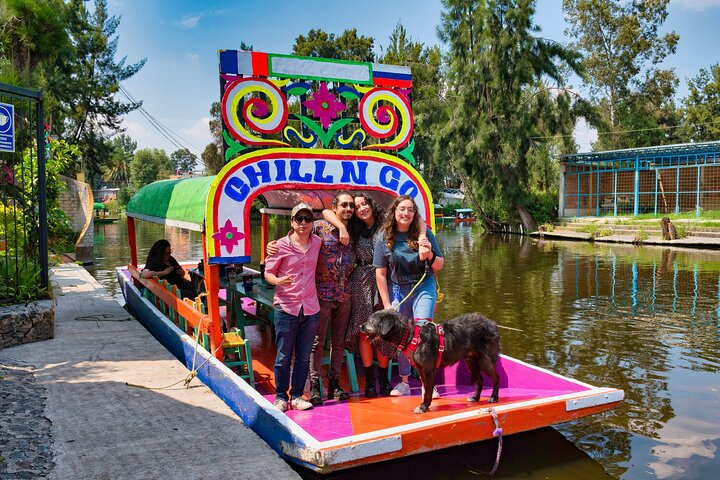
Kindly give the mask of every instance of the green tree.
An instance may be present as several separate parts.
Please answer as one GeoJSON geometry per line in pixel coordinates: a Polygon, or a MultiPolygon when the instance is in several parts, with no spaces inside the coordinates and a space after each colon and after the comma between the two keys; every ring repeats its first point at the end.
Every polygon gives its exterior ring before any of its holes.
{"type": "Polygon", "coordinates": [[[414,155],[419,170],[435,195],[446,186],[448,179],[454,176],[451,163],[438,161],[439,156],[435,150],[439,128],[447,122],[447,113],[443,106],[441,91],[444,83],[441,52],[438,46],[427,47],[421,43],[413,41],[402,24],[398,23],[391,34],[388,46],[378,61],[386,64],[407,66],[411,68],[413,80],[412,104],[415,124],[414,135],[415,144],[414,155]]]}
{"type": "Polygon", "coordinates": [[[329,34],[319,29],[311,29],[306,36],[301,34],[296,38],[293,50],[294,55],[313,57],[318,57],[367,62],[373,62],[375,58],[373,50],[374,46],[374,39],[370,37],[358,36],[357,29],[350,29],[346,30],[339,37],[334,34],[329,34]]]}
{"type": "Polygon", "coordinates": [[[681,135],[686,141],[699,142],[716,140],[720,138],[720,64],[714,64],[708,69],[701,69],[698,74],[688,82],[689,92],[688,96],[683,99],[684,115],[681,130],[681,135]]]}
{"type": "Polygon", "coordinates": [[[558,118],[570,115],[571,95],[564,87],[563,67],[579,73],[578,55],[559,44],[533,35],[539,29],[533,24],[534,2],[527,0],[443,0],[442,23],[438,30],[441,39],[448,44],[447,102],[449,119],[440,136],[442,143],[439,148],[444,160],[455,162],[459,171],[465,175],[467,192],[487,228],[494,230],[498,226],[495,218],[509,217],[520,220],[526,229],[531,230],[537,226],[528,206],[530,202],[530,153],[539,138],[552,134],[569,134],[567,123],[558,118]],[[547,84],[548,80],[555,83],[551,94],[547,84]]]}
{"type": "Polygon", "coordinates": [[[197,156],[189,151],[186,147],[175,151],[170,156],[170,160],[171,160],[174,172],[191,173],[197,164],[197,156]]]}
{"type": "Polygon", "coordinates": [[[102,167],[103,175],[103,180],[118,185],[122,184],[129,185],[130,177],[130,165],[137,147],[137,144],[132,138],[125,134],[121,134],[111,139],[112,150],[108,162],[102,167]]]}
{"type": "Polygon", "coordinates": [[[167,178],[172,174],[172,162],[164,150],[146,148],[137,151],[130,164],[131,180],[131,188],[133,192],[137,191],[141,187],[160,179],[167,178]]]}
{"type": "Polygon", "coordinates": [[[116,61],[118,38],[115,34],[120,21],[119,17],[108,15],[106,0],[95,0],[94,11],[88,11],[85,0],[70,0],[68,4],[68,29],[72,42],[72,49],[60,56],[47,85],[49,89],[60,102],[60,114],[63,120],[62,129],[64,136],[72,143],[78,145],[81,151],[81,167],[89,182],[93,183],[102,166],[109,158],[112,148],[106,140],[113,134],[120,131],[121,117],[141,106],[141,102],[124,102],[119,99],[120,83],[136,74],[145,63],[145,59],[126,66],[126,58],[116,61]]]}
{"type": "Polygon", "coordinates": [[[576,40],[573,46],[585,54],[583,64],[587,72],[592,94],[599,114],[595,125],[599,130],[599,138],[594,148],[599,149],[613,149],[669,143],[674,140],[663,127],[678,120],[673,98],[678,80],[671,70],[658,69],[658,65],[667,56],[675,52],[679,37],[674,31],[661,35],[660,30],[667,16],[667,5],[670,0],[621,1],[613,0],[563,0],[563,9],[570,27],[566,32],[576,40]]]}
{"type": "Polygon", "coordinates": [[[0,4],[0,60],[0,81],[24,87],[39,88],[43,86],[44,64],[52,64],[58,56],[59,52],[70,48],[70,40],[66,27],[66,9],[62,0],[3,0],[0,4]]]}
{"type": "Polygon", "coordinates": [[[209,143],[206,147],[201,155],[201,158],[205,166],[205,175],[216,175],[223,167],[225,163],[223,156],[215,143],[209,143]]]}

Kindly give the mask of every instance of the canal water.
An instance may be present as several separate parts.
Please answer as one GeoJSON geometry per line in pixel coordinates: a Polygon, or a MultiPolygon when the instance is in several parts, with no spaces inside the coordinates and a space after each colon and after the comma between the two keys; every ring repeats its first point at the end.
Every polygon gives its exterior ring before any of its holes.
{"type": "MultiPolygon", "coordinates": [[[[615,410],[562,425],[504,438],[497,478],[560,479],[620,478],[625,479],[716,479],[720,465],[720,252],[541,240],[515,236],[483,235],[479,226],[440,229],[437,236],[447,259],[439,280],[444,299],[438,307],[436,319],[450,318],[466,311],[479,311],[508,329],[501,329],[503,353],[596,386],[616,387],[625,390],[625,402],[615,410]]],[[[480,478],[493,467],[499,443],[494,440],[335,473],[324,478],[402,478],[410,476],[439,479],[480,478]]],[[[95,225],[95,266],[87,268],[116,297],[120,296],[112,269],[129,261],[126,224],[95,225]]],[[[141,262],[155,239],[168,238],[177,258],[202,258],[200,234],[139,221],[137,232],[141,262]]],[[[286,224],[271,224],[271,238],[285,234],[286,224]]],[[[259,228],[251,234],[255,250],[259,243],[259,228]]],[[[313,479],[314,474],[300,470],[302,476],[313,479]]]]}

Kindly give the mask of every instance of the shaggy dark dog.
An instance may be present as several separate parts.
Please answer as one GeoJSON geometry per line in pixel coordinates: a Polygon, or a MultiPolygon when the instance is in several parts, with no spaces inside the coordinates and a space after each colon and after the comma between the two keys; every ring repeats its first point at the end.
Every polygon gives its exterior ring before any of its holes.
{"type": "MultiPolygon", "coordinates": [[[[496,324],[479,313],[470,313],[461,315],[443,323],[445,342],[440,367],[449,366],[464,358],[471,374],[472,382],[477,386],[475,393],[468,401],[479,402],[482,389],[482,372],[486,373],[493,383],[493,389],[488,401],[493,403],[498,401],[499,391],[499,378],[496,367],[500,349],[500,338],[496,324]]],[[[434,324],[428,323],[422,327],[419,335],[420,341],[414,353],[407,358],[419,372],[424,389],[423,401],[413,412],[418,413],[425,413],[431,404],[440,342],[434,324]]],[[[395,345],[399,345],[405,349],[413,337],[414,323],[391,308],[373,313],[361,326],[361,330],[366,333],[371,341],[378,337],[395,345]]]]}

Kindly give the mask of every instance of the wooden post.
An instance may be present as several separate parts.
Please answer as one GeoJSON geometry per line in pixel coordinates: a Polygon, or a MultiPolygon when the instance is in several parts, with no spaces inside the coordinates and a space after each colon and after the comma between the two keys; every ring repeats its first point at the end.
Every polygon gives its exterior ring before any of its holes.
{"type": "Polygon", "coordinates": [[[221,320],[219,310],[219,265],[209,265],[206,244],[206,232],[202,232],[202,237],[204,268],[204,279],[207,296],[207,310],[210,321],[208,331],[210,338],[211,353],[215,351],[215,357],[222,362],[223,359],[223,350],[219,347],[222,343],[222,337],[221,320]]]}
{"type": "Polygon", "coordinates": [[[268,242],[268,236],[269,218],[267,212],[261,212],[261,236],[260,243],[261,241],[260,250],[260,263],[264,263],[266,256],[266,246],[268,242]]]}
{"type": "Polygon", "coordinates": [[[127,219],[127,228],[131,259],[131,264],[137,267],[138,264],[137,259],[137,254],[136,241],[135,228],[134,217],[128,216],[127,219]]]}
{"type": "MultiPolygon", "coordinates": [[[[137,256],[136,238],[135,229],[134,217],[128,216],[127,221],[128,239],[129,243],[131,260],[131,264],[135,267],[138,265],[137,256]]],[[[133,278],[133,283],[136,288],[140,288],[141,284],[137,280],[133,278]]]]}

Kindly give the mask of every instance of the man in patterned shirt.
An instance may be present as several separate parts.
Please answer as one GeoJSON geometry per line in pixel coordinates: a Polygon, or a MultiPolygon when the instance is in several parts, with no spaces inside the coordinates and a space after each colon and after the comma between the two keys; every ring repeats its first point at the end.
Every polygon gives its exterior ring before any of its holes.
{"type": "MultiPolygon", "coordinates": [[[[339,379],[345,348],[345,337],[351,310],[350,298],[351,294],[349,278],[355,264],[355,249],[352,240],[346,246],[340,242],[338,229],[324,219],[315,222],[314,233],[322,239],[322,245],[319,253],[316,276],[316,285],[320,308],[320,314],[317,334],[312,348],[310,367],[310,402],[314,405],[321,405],[323,401],[320,391],[320,375],[323,352],[328,326],[330,326],[331,344],[331,354],[328,375],[329,382],[328,399],[347,400],[350,396],[339,386],[339,379]]],[[[332,200],[332,209],[343,224],[347,225],[354,212],[354,198],[348,191],[339,191],[332,200]]]]}

